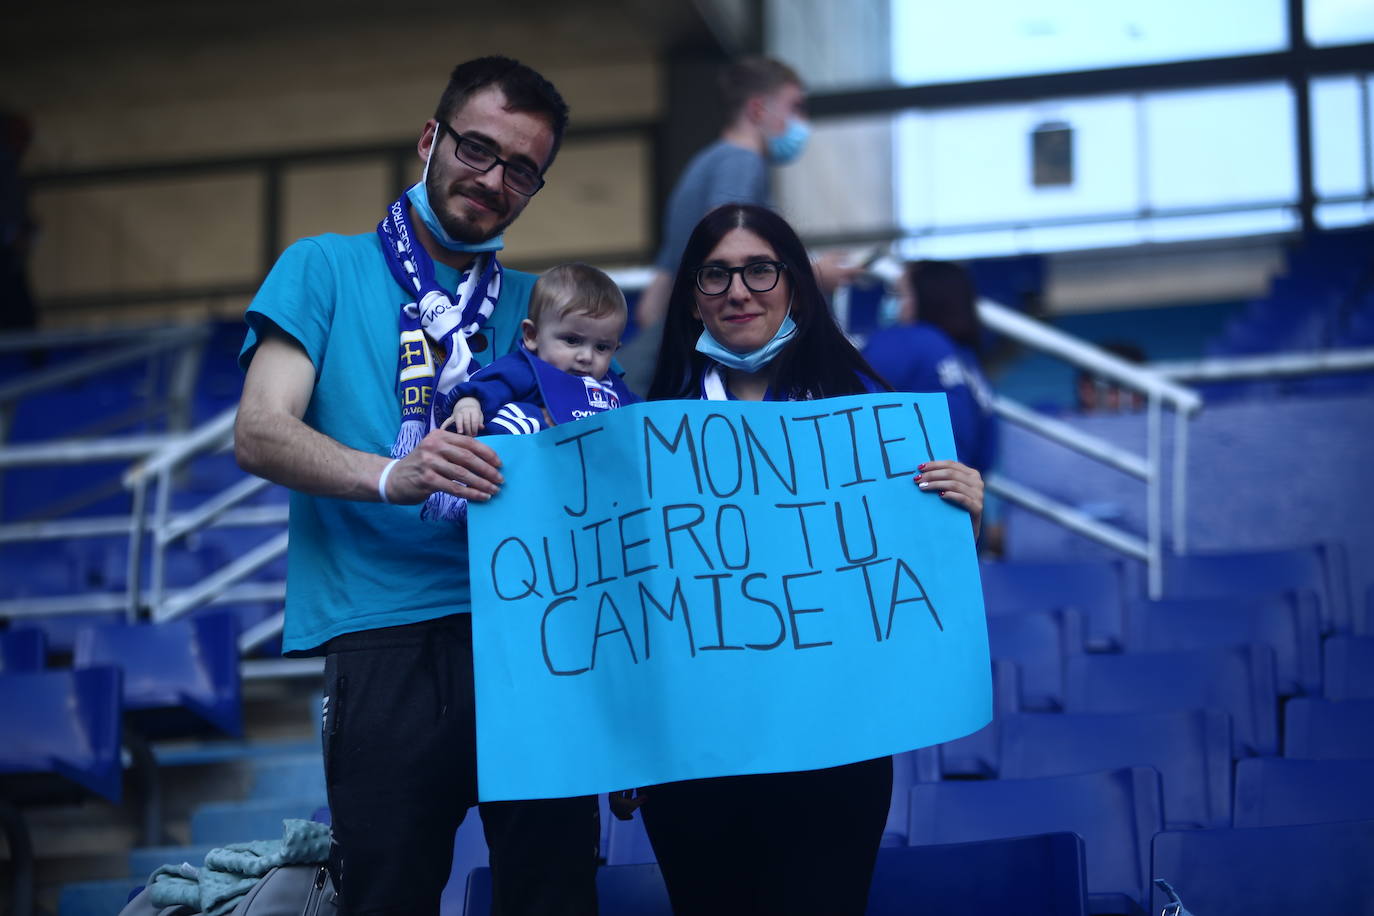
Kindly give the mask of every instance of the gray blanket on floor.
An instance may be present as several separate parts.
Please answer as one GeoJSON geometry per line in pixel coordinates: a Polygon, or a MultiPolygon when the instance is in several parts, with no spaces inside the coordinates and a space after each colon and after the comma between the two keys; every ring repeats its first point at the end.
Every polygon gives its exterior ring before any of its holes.
{"type": "Polygon", "coordinates": [[[231,911],[239,898],[246,893],[273,867],[292,864],[315,864],[327,861],[330,845],[329,825],[297,819],[285,819],[282,839],[245,842],[214,849],[206,854],[203,867],[197,868],[187,863],[160,866],[148,879],[150,900],[159,907],[181,905],[190,906],[209,916],[223,916],[231,911]]]}

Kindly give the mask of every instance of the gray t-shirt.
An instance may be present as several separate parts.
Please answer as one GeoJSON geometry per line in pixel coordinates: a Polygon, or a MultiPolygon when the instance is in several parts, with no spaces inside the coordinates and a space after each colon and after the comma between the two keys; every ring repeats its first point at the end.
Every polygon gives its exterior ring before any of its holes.
{"type": "Polygon", "coordinates": [[[680,257],[693,230],[702,217],[715,208],[725,203],[745,203],[772,207],[770,178],[767,164],[762,155],[723,140],[718,140],[698,153],[688,164],[670,196],[666,212],[663,242],[655,263],[659,269],[670,274],[676,271],[680,257]]]}

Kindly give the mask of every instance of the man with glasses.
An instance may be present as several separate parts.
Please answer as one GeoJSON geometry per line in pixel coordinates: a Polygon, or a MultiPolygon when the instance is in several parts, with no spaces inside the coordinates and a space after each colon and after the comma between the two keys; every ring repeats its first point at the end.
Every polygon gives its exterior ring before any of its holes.
{"type": "MultiPolygon", "coordinates": [[[[283,253],[247,310],[248,334],[239,360],[247,371],[234,437],[241,467],[291,488],[289,571],[283,649],[289,655],[325,655],[324,758],[334,838],[330,864],[344,914],[436,914],[450,871],[455,830],[476,800],[475,727],[466,535],[462,528],[422,522],[418,504],[437,498],[489,499],[503,483],[498,457],[481,441],[436,427],[433,398],[515,347],[534,277],[500,266],[501,237],[543,185],[567,123],[567,107],[554,87],[531,69],[506,58],[490,57],[459,64],[417,143],[425,174],[386,211],[374,234],[301,239],[283,253]]],[[[594,914],[597,801],[582,798],[480,805],[493,873],[494,913],[594,914]]]]}

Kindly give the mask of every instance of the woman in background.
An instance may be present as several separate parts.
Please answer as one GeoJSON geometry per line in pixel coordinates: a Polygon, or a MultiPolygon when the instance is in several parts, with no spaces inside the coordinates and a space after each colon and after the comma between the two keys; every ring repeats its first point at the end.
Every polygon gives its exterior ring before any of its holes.
{"type": "Polygon", "coordinates": [[[997,423],[992,408],[992,394],[979,366],[980,330],[976,306],[977,294],[969,272],[950,262],[924,260],[907,263],[898,285],[897,323],[874,334],[863,352],[870,365],[897,390],[911,392],[943,392],[947,395],[956,448],[960,460],[985,474],[995,461],[997,446],[997,423]]]}

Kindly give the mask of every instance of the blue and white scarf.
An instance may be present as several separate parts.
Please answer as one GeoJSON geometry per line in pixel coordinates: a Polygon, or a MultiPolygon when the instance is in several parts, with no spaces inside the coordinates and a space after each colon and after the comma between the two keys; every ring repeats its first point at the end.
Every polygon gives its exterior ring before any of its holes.
{"type": "MultiPolygon", "coordinates": [[[[477,368],[466,338],[479,330],[492,314],[501,290],[502,268],[494,252],[479,253],[453,296],[436,283],[433,259],[414,236],[407,209],[408,195],[401,195],[378,225],[377,231],[388,267],[396,282],[415,300],[400,306],[397,388],[401,406],[401,423],[390,453],[393,458],[405,457],[433,429],[447,418],[434,415],[435,391],[447,391],[467,379],[477,368]],[[434,343],[441,345],[444,355],[436,370],[434,343]]],[[[431,502],[458,499],[447,494],[435,493],[427,500],[426,510],[431,502]]]]}

